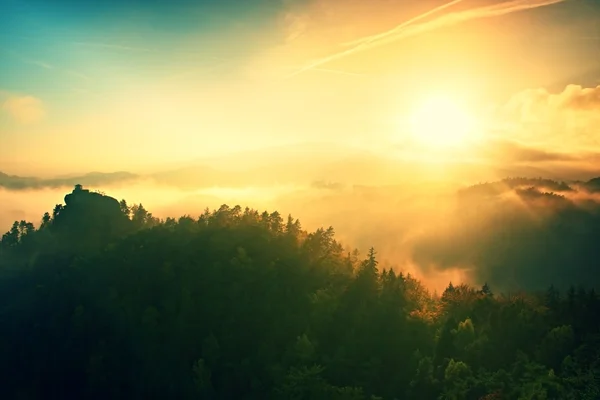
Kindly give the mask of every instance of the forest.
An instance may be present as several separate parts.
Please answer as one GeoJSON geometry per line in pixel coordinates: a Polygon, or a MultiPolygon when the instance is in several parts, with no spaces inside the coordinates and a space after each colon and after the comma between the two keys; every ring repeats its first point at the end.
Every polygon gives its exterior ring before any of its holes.
{"type": "MultiPolygon", "coordinates": [[[[4,399],[299,399],[532,400],[598,400],[600,391],[600,301],[593,285],[564,287],[564,281],[539,290],[495,291],[493,280],[478,287],[449,282],[443,293],[432,293],[418,279],[400,270],[381,267],[376,248],[363,255],[337,241],[332,227],[306,232],[298,219],[277,213],[224,205],[215,210],[206,209],[199,217],[157,219],[141,204],[132,204],[77,186],[61,203],[42,216],[40,224],[18,220],[0,241],[0,397],[4,399]]],[[[498,192],[480,185],[475,191],[498,192]]],[[[586,249],[596,249],[589,240],[586,249]]]]}

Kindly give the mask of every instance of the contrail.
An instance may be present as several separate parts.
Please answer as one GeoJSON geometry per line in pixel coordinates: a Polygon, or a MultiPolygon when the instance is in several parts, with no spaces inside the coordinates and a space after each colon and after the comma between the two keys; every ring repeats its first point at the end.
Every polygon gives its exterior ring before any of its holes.
{"type": "Polygon", "coordinates": [[[337,59],[342,58],[351,54],[369,49],[400,40],[409,36],[475,19],[499,16],[511,13],[555,4],[564,2],[569,0],[515,0],[494,5],[481,7],[459,12],[455,12],[446,14],[431,21],[411,26],[415,22],[443,9],[452,6],[462,0],[454,0],[411,19],[385,32],[360,39],[346,44],[355,46],[348,49],[320,59],[288,75],[286,78],[290,78],[301,73],[337,59]]]}
{"type": "Polygon", "coordinates": [[[517,12],[551,5],[564,2],[569,0],[536,0],[532,1],[522,0],[515,0],[499,4],[477,8],[460,12],[457,12],[444,15],[434,20],[417,25],[411,26],[395,35],[389,35],[373,43],[373,47],[386,44],[425,32],[449,26],[476,19],[495,17],[517,12]]]}
{"type": "Polygon", "coordinates": [[[286,78],[290,78],[296,75],[318,66],[361,50],[368,48],[368,45],[379,39],[394,33],[411,24],[444,9],[461,2],[465,0],[454,0],[434,8],[424,13],[410,19],[390,30],[386,32],[364,38],[354,42],[355,43],[359,42],[356,46],[349,49],[329,56],[319,60],[287,76],[286,78]]]}
{"type": "Polygon", "coordinates": [[[358,44],[367,42],[371,42],[393,34],[400,31],[407,26],[410,25],[435,13],[443,10],[461,2],[465,0],[454,0],[434,8],[424,13],[410,19],[397,26],[392,29],[385,32],[379,34],[373,35],[349,42],[344,43],[343,45],[348,46],[358,45],[358,44]]]}

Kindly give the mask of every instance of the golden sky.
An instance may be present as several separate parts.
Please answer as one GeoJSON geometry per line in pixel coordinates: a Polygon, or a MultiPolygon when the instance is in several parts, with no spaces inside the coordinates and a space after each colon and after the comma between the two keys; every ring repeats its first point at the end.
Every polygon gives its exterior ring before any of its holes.
{"type": "Polygon", "coordinates": [[[600,149],[600,8],[595,0],[469,0],[448,2],[427,0],[396,1],[313,0],[170,2],[80,4],[69,0],[35,2],[4,2],[0,16],[0,171],[22,175],[62,174],[122,170],[137,172],[216,155],[291,143],[324,141],[425,159],[453,156],[510,161],[526,148],[555,160],[557,152],[592,158],[600,149]]]}

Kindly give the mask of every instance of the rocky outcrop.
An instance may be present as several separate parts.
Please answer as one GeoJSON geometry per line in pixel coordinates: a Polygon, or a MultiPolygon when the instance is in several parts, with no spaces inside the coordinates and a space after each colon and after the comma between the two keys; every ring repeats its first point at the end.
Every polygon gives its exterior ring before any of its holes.
{"type": "Polygon", "coordinates": [[[67,238],[72,245],[78,244],[88,249],[106,244],[116,237],[126,233],[130,227],[130,221],[123,213],[120,208],[119,203],[115,198],[87,190],[80,185],[76,185],[73,191],[65,196],[65,206],[54,219],[53,229],[63,237],[67,238]]]}
{"type": "Polygon", "coordinates": [[[92,211],[96,214],[108,218],[120,218],[123,216],[120,210],[119,202],[114,198],[95,192],[91,192],[80,185],[76,185],[72,193],[65,195],[64,200],[66,205],[64,210],[70,210],[69,213],[78,212],[82,212],[86,213],[92,211]]]}

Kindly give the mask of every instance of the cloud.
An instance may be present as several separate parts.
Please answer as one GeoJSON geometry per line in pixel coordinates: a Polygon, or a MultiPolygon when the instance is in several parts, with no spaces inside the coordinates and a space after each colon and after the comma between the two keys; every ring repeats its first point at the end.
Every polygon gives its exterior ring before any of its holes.
{"type": "Polygon", "coordinates": [[[569,85],[563,92],[561,96],[562,98],[562,106],[573,109],[586,110],[600,110],[600,85],[594,88],[584,88],[578,85],[569,85]]]}
{"type": "Polygon", "coordinates": [[[315,181],[311,183],[311,187],[315,189],[322,190],[326,190],[337,191],[341,190],[345,188],[345,185],[341,183],[337,182],[328,182],[321,180],[317,181],[315,181]]]}
{"type": "Polygon", "coordinates": [[[130,46],[119,45],[110,43],[88,42],[71,42],[73,45],[89,47],[98,47],[102,48],[118,50],[131,51],[150,52],[155,51],[155,49],[130,46]]]}
{"type": "Polygon", "coordinates": [[[46,114],[45,106],[41,100],[32,96],[9,96],[2,104],[1,108],[11,116],[17,122],[25,124],[34,123],[42,119],[46,114]]]}
{"type": "MultiPolygon", "coordinates": [[[[257,150],[212,160],[209,167],[174,170],[161,176],[138,176],[126,173],[85,175],[47,179],[0,175],[0,186],[11,190],[0,190],[0,202],[7,205],[0,212],[0,229],[8,229],[16,215],[6,215],[9,209],[25,210],[27,220],[38,221],[44,211],[50,211],[76,183],[103,190],[113,197],[133,203],[143,202],[154,215],[161,217],[200,214],[205,207],[217,208],[222,204],[249,206],[260,209],[278,210],[283,215],[290,213],[310,229],[333,225],[342,243],[365,251],[374,245],[383,259],[405,271],[411,271],[431,286],[455,268],[478,267],[463,274],[477,284],[487,280],[493,287],[511,289],[521,284],[536,288],[551,282],[585,282],[592,278],[583,270],[590,264],[580,258],[574,268],[560,251],[574,246],[575,251],[590,249],[577,243],[577,225],[589,226],[583,217],[572,224],[567,213],[552,221],[547,230],[537,228],[536,215],[557,213],[567,203],[564,198],[545,196],[546,191],[560,192],[568,199],[575,194],[565,184],[537,179],[523,179],[504,182],[498,197],[506,193],[512,202],[505,204],[475,196],[467,203],[456,197],[457,184],[437,186],[427,180],[438,176],[446,180],[452,165],[445,165],[428,178],[422,166],[411,161],[387,160],[380,154],[345,154],[338,159],[333,148],[291,145],[287,148],[257,150]],[[559,245],[561,225],[567,229],[567,245],[559,245]],[[323,152],[323,158],[306,156],[317,149],[323,152]],[[550,233],[551,246],[547,251],[543,240],[550,233]],[[231,165],[233,159],[248,160],[241,165],[231,165]],[[548,253],[549,261],[540,258],[540,249],[548,253]],[[571,279],[572,268],[581,275],[571,279]],[[549,266],[553,273],[541,273],[549,266]],[[224,166],[230,166],[225,173],[219,170],[224,166]],[[527,190],[534,185],[540,190],[527,190]],[[188,184],[193,190],[184,190],[188,184]]],[[[512,142],[500,143],[489,145],[504,153],[516,153],[515,159],[530,161],[561,160],[562,155],[512,142]]],[[[544,176],[538,171],[528,172],[515,161],[516,168],[496,175],[484,167],[471,165],[458,169],[458,176],[464,177],[467,172],[481,174],[481,178],[459,179],[463,182],[487,181],[495,176],[544,176]]],[[[556,173],[549,171],[548,177],[557,177],[556,173]]],[[[578,184],[572,184],[573,189],[578,190],[578,184]]]]}
{"type": "Polygon", "coordinates": [[[444,27],[454,25],[476,19],[486,18],[504,15],[520,11],[546,6],[563,2],[568,0],[513,0],[487,6],[474,8],[463,11],[452,12],[426,22],[415,24],[416,22],[457,4],[463,0],[453,0],[406,21],[387,31],[374,35],[364,37],[345,44],[352,47],[317,60],[289,75],[288,78],[335,60],[355,53],[398,41],[405,38],[444,27]]]}
{"type": "MultiPolygon", "coordinates": [[[[374,44],[378,40],[383,39],[402,32],[405,28],[414,23],[453,6],[464,1],[465,0],[455,0],[445,3],[428,11],[418,15],[406,21],[387,31],[378,34],[365,37],[349,42],[343,44],[346,46],[355,46],[363,44],[374,44]]],[[[434,21],[439,21],[439,19],[434,21]]]]}
{"type": "Polygon", "coordinates": [[[137,178],[162,187],[191,192],[217,187],[241,189],[248,187],[267,189],[272,186],[285,185],[304,187],[324,191],[342,191],[353,185],[393,185],[399,182],[416,187],[463,182],[473,182],[489,179],[498,179],[507,176],[528,176],[567,179],[583,179],[598,175],[594,167],[600,157],[600,153],[564,153],[544,147],[536,147],[512,140],[498,138],[473,148],[470,147],[450,158],[441,154],[433,159],[425,157],[421,158],[410,157],[415,152],[398,147],[371,151],[335,143],[317,143],[293,144],[243,151],[216,157],[206,157],[181,165],[166,167],[139,175],[102,174],[104,181],[99,181],[99,176],[81,175],[70,178],[48,179],[0,175],[0,186],[12,190],[71,186],[76,183],[88,185],[111,184],[137,178]],[[443,158],[443,164],[437,164],[443,158]]]}
{"type": "Polygon", "coordinates": [[[545,109],[551,108],[555,110],[592,111],[600,108],[600,86],[589,88],[585,88],[579,85],[569,84],[561,93],[552,93],[543,88],[529,89],[525,90],[514,95],[507,104],[507,110],[514,112],[519,112],[524,119],[535,119],[535,114],[541,112],[545,109]]]}
{"type": "Polygon", "coordinates": [[[367,76],[366,74],[336,69],[320,68],[316,67],[318,68],[313,68],[313,70],[335,74],[351,76],[362,77],[367,76]]]}
{"type": "Polygon", "coordinates": [[[479,152],[487,157],[503,163],[510,162],[520,162],[527,163],[548,162],[575,161],[579,159],[576,155],[546,150],[525,145],[515,141],[507,140],[490,140],[479,152]]]}
{"type": "Polygon", "coordinates": [[[399,25],[392,29],[379,34],[370,36],[353,41],[345,44],[354,46],[365,43],[376,44],[376,41],[386,39],[386,41],[378,44],[383,44],[417,34],[465,22],[472,20],[500,16],[517,12],[551,5],[563,2],[569,0],[514,0],[501,2],[487,6],[473,8],[462,11],[448,13],[433,20],[416,25],[413,23],[417,21],[458,3],[463,0],[455,0],[431,10],[399,25]]]}
{"type": "Polygon", "coordinates": [[[289,12],[284,14],[282,21],[285,33],[285,38],[286,42],[290,42],[295,40],[304,34],[308,26],[309,22],[308,17],[304,14],[289,12]]]}
{"type": "Polygon", "coordinates": [[[525,90],[514,95],[499,112],[497,116],[499,122],[506,125],[505,132],[512,138],[528,144],[542,145],[547,148],[559,148],[564,152],[571,152],[580,153],[589,152],[596,153],[600,151],[600,86],[588,88],[577,85],[568,85],[560,92],[552,93],[545,89],[541,88],[525,90]]]}
{"type": "Polygon", "coordinates": [[[42,61],[30,61],[30,63],[38,66],[45,69],[52,69],[53,67],[52,65],[42,61]]]}
{"type": "Polygon", "coordinates": [[[71,187],[77,184],[96,186],[105,186],[113,184],[124,183],[132,181],[139,177],[135,174],[124,172],[104,173],[94,172],[79,176],[61,178],[43,179],[35,177],[26,177],[10,175],[0,172],[0,188],[13,191],[37,189],[51,189],[71,187]]]}
{"type": "Polygon", "coordinates": [[[57,71],[65,73],[67,75],[75,77],[84,80],[88,81],[91,79],[86,75],[77,71],[69,69],[64,69],[64,70],[57,66],[44,61],[30,58],[26,57],[19,53],[9,50],[4,49],[2,51],[17,60],[23,63],[27,64],[34,65],[43,69],[57,71]]]}
{"type": "Polygon", "coordinates": [[[54,69],[55,67],[49,63],[44,61],[30,58],[24,56],[18,52],[13,51],[8,49],[1,49],[2,53],[3,53],[23,63],[34,65],[44,69],[54,69]]]}
{"type": "Polygon", "coordinates": [[[65,73],[74,77],[76,77],[86,81],[88,81],[91,79],[88,76],[79,72],[71,70],[65,70],[65,73]]]}

